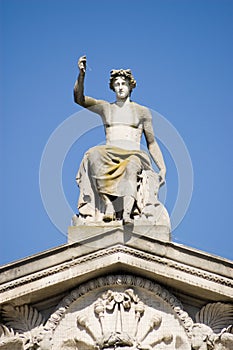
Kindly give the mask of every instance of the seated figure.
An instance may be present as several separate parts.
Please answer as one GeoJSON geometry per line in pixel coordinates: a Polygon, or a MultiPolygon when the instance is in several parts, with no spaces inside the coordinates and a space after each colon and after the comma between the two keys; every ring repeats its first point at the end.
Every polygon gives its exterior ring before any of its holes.
{"type": "Polygon", "coordinates": [[[169,218],[165,208],[158,200],[158,190],[165,180],[166,169],[161,151],[154,137],[151,114],[148,108],[131,101],[130,96],[132,91],[136,86],[136,82],[130,70],[111,70],[110,87],[115,93],[116,101],[112,103],[92,98],[84,95],[84,80],[86,68],[86,57],[82,56],[78,61],[79,75],[74,87],[74,102],[101,116],[104,125],[106,137],[106,144],[88,149],[82,161],[76,179],[80,189],[80,194],[78,206],[79,214],[73,219],[74,225],[83,224],[90,222],[108,222],[114,220],[123,220],[123,224],[132,224],[135,219],[144,219],[152,224],[160,223],[169,226],[169,218]],[[159,170],[158,174],[153,171],[148,152],[140,151],[140,143],[143,132],[146,139],[148,149],[152,158],[159,170]]]}

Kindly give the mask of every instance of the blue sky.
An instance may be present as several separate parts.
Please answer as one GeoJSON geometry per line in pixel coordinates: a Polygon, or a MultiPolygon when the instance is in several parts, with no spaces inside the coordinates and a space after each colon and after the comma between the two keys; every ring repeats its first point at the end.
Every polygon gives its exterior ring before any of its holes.
{"type": "MultiPolygon", "coordinates": [[[[0,264],[4,264],[65,243],[67,238],[52,222],[43,205],[39,182],[41,158],[46,145],[52,134],[63,122],[82,109],[73,102],[72,90],[77,74],[77,58],[86,53],[89,67],[86,78],[86,94],[113,102],[114,94],[108,87],[109,71],[113,68],[131,68],[137,81],[137,87],[131,96],[133,100],[158,112],[172,124],[182,138],[189,152],[194,172],[194,185],[191,203],[182,221],[172,234],[173,241],[227,258],[233,259],[233,240],[231,219],[233,215],[233,166],[232,159],[233,139],[232,135],[233,85],[233,0],[161,0],[127,1],[32,0],[0,0],[1,23],[0,28],[1,39],[0,68],[1,79],[0,88],[1,110],[0,125],[1,173],[1,231],[0,264]]],[[[105,140],[102,127],[84,132],[80,128],[86,121],[81,112],[77,117],[77,140],[68,151],[62,167],[62,184],[67,202],[75,213],[78,191],[75,182],[75,176],[84,152],[90,147],[105,140]]],[[[167,192],[166,207],[171,214],[179,191],[179,184],[175,162],[165,144],[160,143],[167,166],[167,192]]],[[[48,163],[48,183],[53,183],[56,176],[48,163]]],[[[71,218],[58,214],[65,226],[69,226],[71,218]]],[[[55,199],[54,213],[59,205],[55,199]]],[[[64,133],[65,139],[69,141],[69,134],[64,133]]],[[[56,157],[61,152],[58,146],[56,157]]],[[[160,135],[159,128],[154,134],[160,135]]]]}

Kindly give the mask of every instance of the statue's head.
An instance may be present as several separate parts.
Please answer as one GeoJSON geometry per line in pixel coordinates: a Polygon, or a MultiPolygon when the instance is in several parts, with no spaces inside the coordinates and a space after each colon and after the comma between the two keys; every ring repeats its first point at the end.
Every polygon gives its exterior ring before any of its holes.
{"type": "Polygon", "coordinates": [[[129,85],[130,95],[132,91],[136,86],[136,81],[133,76],[131,70],[129,69],[123,70],[125,69],[121,69],[117,70],[111,70],[110,75],[109,87],[115,92],[114,83],[117,78],[121,78],[125,80],[126,80],[129,85]]]}
{"type": "Polygon", "coordinates": [[[192,328],[192,337],[191,341],[192,349],[197,350],[210,350],[214,349],[213,334],[213,333],[212,329],[208,326],[204,324],[195,323],[192,328]]]}

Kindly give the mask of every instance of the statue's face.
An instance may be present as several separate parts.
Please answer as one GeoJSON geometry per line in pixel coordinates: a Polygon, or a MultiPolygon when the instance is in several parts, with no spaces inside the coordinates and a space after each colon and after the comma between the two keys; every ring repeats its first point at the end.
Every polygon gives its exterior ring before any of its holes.
{"type": "Polygon", "coordinates": [[[130,88],[128,80],[123,77],[117,77],[114,81],[113,85],[114,89],[115,92],[118,99],[123,99],[127,98],[130,94],[130,88]]]}
{"type": "MultiPolygon", "coordinates": [[[[204,345],[204,341],[203,343],[204,338],[203,333],[201,329],[197,327],[195,327],[194,329],[193,327],[193,332],[191,341],[192,349],[197,350],[202,349],[204,345]]],[[[207,347],[204,348],[207,349],[207,347]]]]}

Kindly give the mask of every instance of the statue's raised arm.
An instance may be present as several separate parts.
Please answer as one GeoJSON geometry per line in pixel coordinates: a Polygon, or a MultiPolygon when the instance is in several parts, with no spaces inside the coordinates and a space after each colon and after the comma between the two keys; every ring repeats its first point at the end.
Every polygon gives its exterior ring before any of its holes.
{"type": "Polygon", "coordinates": [[[86,71],[86,56],[81,56],[78,61],[79,74],[74,86],[74,101],[78,104],[85,108],[90,108],[90,110],[101,115],[102,113],[102,107],[106,102],[106,101],[94,99],[94,98],[87,96],[84,95],[84,82],[86,71]]]}

